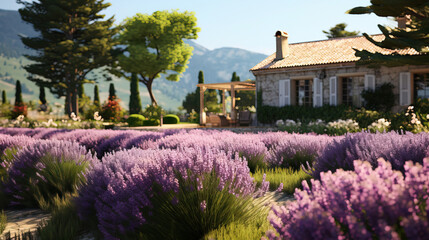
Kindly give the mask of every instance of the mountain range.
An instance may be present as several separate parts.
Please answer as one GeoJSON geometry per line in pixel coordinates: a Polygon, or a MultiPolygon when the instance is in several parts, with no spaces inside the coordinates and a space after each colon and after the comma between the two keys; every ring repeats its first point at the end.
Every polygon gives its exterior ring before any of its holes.
{"type": "MultiPolygon", "coordinates": [[[[180,106],[187,93],[194,91],[198,82],[197,76],[200,70],[204,71],[205,83],[227,82],[231,80],[232,73],[235,72],[240,76],[241,80],[253,79],[253,75],[249,71],[249,69],[267,57],[265,54],[257,53],[243,49],[226,47],[210,50],[190,40],[185,42],[194,48],[193,53],[187,68],[179,82],[166,81],[163,77],[154,81],[153,88],[154,94],[159,104],[166,109],[175,110],[180,106]]],[[[9,99],[14,98],[14,84],[16,80],[20,80],[25,90],[23,93],[24,101],[37,100],[39,91],[35,84],[26,79],[28,73],[21,67],[30,62],[22,55],[27,54],[33,54],[32,50],[26,49],[18,36],[37,36],[37,33],[33,30],[32,26],[22,21],[17,11],[5,10],[0,10],[0,90],[6,90],[9,99]]],[[[122,105],[127,108],[130,94],[129,83],[126,79],[111,76],[122,105]]],[[[96,79],[99,86],[101,100],[107,99],[109,82],[105,81],[105,77],[102,70],[97,69],[89,74],[88,78],[96,79]]],[[[140,83],[140,92],[143,105],[149,104],[150,100],[145,86],[140,83]]],[[[93,84],[85,84],[85,93],[91,97],[93,94],[93,84]]],[[[47,98],[50,103],[56,102],[63,103],[63,99],[57,99],[48,93],[47,98]]]]}

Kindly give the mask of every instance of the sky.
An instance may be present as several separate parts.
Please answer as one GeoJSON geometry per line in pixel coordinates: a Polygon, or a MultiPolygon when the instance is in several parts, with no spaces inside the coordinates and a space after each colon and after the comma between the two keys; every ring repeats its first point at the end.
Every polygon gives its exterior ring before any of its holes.
{"type": "MultiPolygon", "coordinates": [[[[197,18],[197,25],[202,29],[198,34],[197,43],[211,50],[223,47],[233,47],[266,54],[272,54],[275,50],[275,40],[274,35],[277,30],[286,31],[289,35],[289,43],[303,42],[327,39],[322,31],[327,30],[339,23],[349,24],[346,30],[364,32],[370,34],[380,34],[377,24],[392,26],[397,25],[394,21],[374,15],[349,15],[344,12],[354,7],[369,5],[369,0],[238,0],[149,0],[104,0],[113,4],[105,11],[106,17],[115,16],[117,25],[128,17],[132,17],[137,13],[151,14],[155,11],[177,9],[181,11],[194,11],[197,18]]],[[[21,7],[14,0],[0,0],[0,9],[16,10],[21,7]]]]}

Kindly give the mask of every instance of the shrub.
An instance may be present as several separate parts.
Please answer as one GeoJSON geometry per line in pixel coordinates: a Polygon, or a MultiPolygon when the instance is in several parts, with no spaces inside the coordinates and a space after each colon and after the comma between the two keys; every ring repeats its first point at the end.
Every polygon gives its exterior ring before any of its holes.
{"type": "MultiPolygon", "coordinates": [[[[79,216],[85,220],[97,222],[100,230],[105,238],[114,239],[127,237],[133,239],[138,238],[141,233],[150,235],[155,232],[161,236],[172,234],[182,234],[203,237],[202,233],[220,227],[215,225],[215,220],[208,220],[207,216],[212,216],[220,221],[221,226],[234,218],[229,213],[237,214],[234,221],[240,221],[238,212],[242,212],[244,220],[251,219],[244,210],[250,209],[251,199],[235,200],[239,196],[250,196],[254,191],[255,187],[245,161],[239,158],[232,160],[231,155],[217,150],[184,148],[176,151],[168,150],[144,150],[134,149],[116,152],[105,156],[101,163],[96,163],[87,177],[88,184],[80,189],[77,208],[79,216]],[[171,231],[165,231],[165,225],[173,220],[171,231]],[[191,213],[199,213],[199,218],[192,219],[191,213]],[[205,216],[206,211],[211,213],[205,216]],[[212,178],[219,179],[214,182],[212,178]]],[[[251,215],[256,213],[249,210],[251,215]]]]}
{"type": "Polygon", "coordinates": [[[382,158],[390,162],[395,170],[404,171],[404,163],[409,160],[415,162],[422,163],[423,159],[429,155],[429,134],[425,133],[415,134],[410,133],[402,135],[395,132],[371,134],[371,133],[363,133],[349,134],[340,140],[338,139],[330,143],[316,160],[314,167],[313,177],[318,179],[321,172],[332,171],[334,172],[336,169],[353,170],[353,161],[357,159],[361,159],[370,163],[375,168],[377,165],[377,159],[382,158]]]}
{"type": "Polygon", "coordinates": [[[176,124],[180,123],[180,120],[178,116],[173,114],[168,114],[163,117],[163,123],[166,124],[176,124]]]}
{"type": "Polygon", "coordinates": [[[123,112],[122,108],[119,103],[119,100],[113,99],[111,100],[109,100],[103,104],[101,111],[101,116],[105,119],[103,120],[116,122],[120,121],[123,116],[123,112]]]}
{"type": "Polygon", "coordinates": [[[97,161],[85,148],[74,142],[68,142],[60,141],[56,142],[52,141],[41,140],[35,142],[31,145],[25,147],[19,151],[14,157],[13,163],[8,170],[9,180],[6,182],[4,190],[11,200],[11,205],[22,205],[30,207],[42,207],[41,204],[46,208],[51,208],[55,207],[54,202],[56,196],[62,199],[66,199],[76,192],[78,187],[85,181],[85,174],[87,166],[97,161]]]}
{"type": "Polygon", "coordinates": [[[70,202],[55,211],[53,211],[51,219],[42,221],[40,225],[37,230],[40,239],[49,240],[55,240],[59,239],[66,240],[73,240],[78,238],[84,228],[84,226],[77,215],[76,210],[70,202]]]}
{"type": "Polygon", "coordinates": [[[143,126],[144,124],[145,117],[139,114],[133,114],[129,116],[127,120],[128,125],[131,127],[143,126]]]}
{"type": "Polygon", "coordinates": [[[160,120],[158,119],[151,118],[153,119],[144,120],[143,122],[143,126],[159,126],[160,124],[160,120]]]}
{"type": "Polygon", "coordinates": [[[147,118],[148,119],[155,119],[160,120],[162,114],[163,116],[164,112],[164,111],[161,106],[159,106],[147,105],[143,112],[143,116],[147,118]]]}
{"type": "Polygon", "coordinates": [[[395,96],[393,92],[394,85],[391,83],[384,83],[379,86],[377,86],[375,90],[370,89],[362,91],[361,95],[364,100],[364,104],[366,108],[373,110],[380,111],[390,111],[391,109],[395,104],[395,96]]]}
{"type": "Polygon", "coordinates": [[[269,218],[276,231],[280,234],[280,238],[269,233],[269,239],[416,239],[425,239],[429,234],[429,212],[427,206],[429,191],[429,159],[425,159],[422,165],[409,162],[405,163],[405,178],[399,171],[393,171],[390,163],[380,159],[377,167],[374,171],[368,162],[354,161],[355,172],[339,170],[335,173],[328,172],[321,174],[321,181],[311,181],[312,189],[303,181],[304,189],[295,191],[296,202],[291,203],[288,208],[273,206],[273,212],[269,218]]]}

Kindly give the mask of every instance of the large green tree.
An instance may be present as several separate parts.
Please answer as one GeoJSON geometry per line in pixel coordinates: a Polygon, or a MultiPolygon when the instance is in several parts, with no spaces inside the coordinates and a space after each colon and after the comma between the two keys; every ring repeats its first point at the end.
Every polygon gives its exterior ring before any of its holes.
{"type": "Polygon", "coordinates": [[[192,54],[192,48],[182,40],[187,39],[196,39],[200,29],[196,26],[196,18],[193,12],[163,11],[156,11],[152,15],[142,14],[138,14],[131,18],[126,19],[119,37],[122,46],[126,46],[123,53],[119,58],[119,65],[123,75],[127,73],[138,73],[139,81],[146,86],[153,105],[156,107],[157,103],[152,91],[153,80],[158,79],[162,73],[168,81],[179,81],[181,75],[185,70],[192,54]]]}
{"type": "Polygon", "coordinates": [[[330,39],[335,38],[348,37],[352,36],[356,36],[361,32],[357,31],[348,31],[344,29],[348,26],[347,25],[346,23],[340,23],[329,29],[329,31],[323,31],[324,34],[330,39]]]}
{"type": "Polygon", "coordinates": [[[36,50],[37,54],[28,57],[33,63],[24,68],[30,73],[28,79],[41,86],[48,87],[52,93],[59,97],[66,96],[65,112],[78,114],[78,87],[84,83],[90,82],[85,76],[94,69],[109,65],[113,60],[111,49],[115,44],[113,37],[117,32],[112,26],[114,21],[113,17],[103,21],[104,16],[101,12],[111,5],[101,0],[42,0],[29,2],[21,0],[16,1],[24,6],[19,11],[22,19],[31,24],[38,33],[37,37],[22,37],[21,39],[25,46],[36,50]]]}
{"type": "Polygon", "coordinates": [[[385,38],[380,43],[364,32],[365,37],[374,44],[382,48],[394,50],[403,49],[414,49],[420,54],[406,54],[394,53],[386,55],[378,52],[374,53],[364,50],[356,50],[356,56],[361,58],[358,63],[365,64],[372,66],[378,66],[382,65],[389,66],[399,66],[408,64],[413,65],[429,65],[429,0],[371,0],[371,5],[364,7],[357,7],[348,11],[349,14],[369,14],[373,13],[381,17],[387,17],[402,18],[406,17],[410,19],[406,24],[405,28],[390,28],[382,25],[378,25],[385,38]]]}

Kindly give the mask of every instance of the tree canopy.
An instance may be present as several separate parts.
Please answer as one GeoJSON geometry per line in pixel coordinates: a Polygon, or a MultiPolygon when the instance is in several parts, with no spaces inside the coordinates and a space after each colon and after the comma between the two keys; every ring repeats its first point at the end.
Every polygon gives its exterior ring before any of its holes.
{"type": "Polygon", "coordinates": [[[174,81],[179,81],[181,75],[185,70],[192,54],[192,48],[182,40],[187,39],[197,39],[197,34],[200,30],[196,25],[196,18],[194,13],[186,11],[182,13],[177,11],[156,11],[152,15],[144,14],[138,14],[131,18],[127,18],[120,33],[119,40],[125,47],[123,54],[119,56],[119,63],[121,74],[130,73],[137,73],[140,81],[146,86],[153,105],[158,105],[152,91],[152,85],[154,80],[163,74],[167,80],[174,81]]]}
{"type": "Polygon", "coordinates": [[[324,34],[330,39],[334,38],[347,37],[360,35],[358,34],[361,32],[357,31],[348,31],[344,29],[348,26],[347,25],[346,23],[340,23],[329,29],[329,31],[323,31],[324,34]]]}
{"type": "Polygon", "coordinates": [[[365,33],[363,35],[374,44],[382,48],[394,50],[403,49],[415,49],[419,54],[417,55],[393,53],[388,55],[384,55],[378,52],[374,53],[364,50],[356,50],[356,56],[360,58],[359,64],[368,64],[371,66],[378,66],[382,65],[389,66],[399,66],[408,64],[413,65],[425,65],[429,64],[429,1],[427,0],[415,0],[411,1],[407,0],[371,0],[371,5],[364,7],[357,7],[348,11],[349,14],[369,14],[373,13],[380,17],[409,18],[404,28],[392,28],[380,25],[378,26],[385,38],[381,42],[375,41],[372,37],[365,33]]]}
{"type": "Polygon", "coordinates": [[[39,34],[37,37],[21,37],[22,42],[29,48],[37,51],[37,55],[25,56],[34,63],[24,67],[30,73],[28,79],[40,86],[48,87],[52,93],[59,97],[66,96],[66,112],[78,114],[78,89],[80,85],[89,81],[85,76],[94,69],[110,64],[113,59],[110,51],[115,44],[113,37],[117,32],[112,26],[114,21],[113,17],[103,21],[104,15],[99,13],[111,5],[101,0],[42,0],[29,2],[21,0],[16,1],[24,6],[19,11],[22,19],[26,22],[30,23],[39,34]]]}

